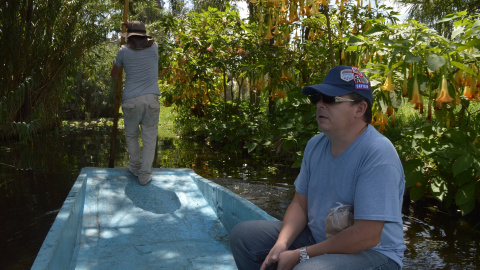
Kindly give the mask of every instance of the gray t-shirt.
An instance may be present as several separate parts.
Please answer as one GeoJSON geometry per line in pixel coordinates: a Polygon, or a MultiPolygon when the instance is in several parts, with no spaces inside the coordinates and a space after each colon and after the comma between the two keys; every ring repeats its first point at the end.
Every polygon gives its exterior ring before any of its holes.
{"type": "Polygon", "coordinates": [[[339,156],[333,157],[329,138],[323,134],[316,135],[307,144],[300,172],[295,182],[296,192],[308,196],[308,212],[309,226],[316,241],[320,242],[326,240],[325,221],[330,209],[337,206],[337,202],[352,205],[354,209],[354,219],[385,221],[380,243],[372,249],[381,253],[395,261],[402,266],[402,261],[406,247],[403,238],[403,226],[401,209],[405,184],[403,168],[396,151],[391,142],[376,130],[373,126],[369,125],[367,129],[339,156]]]}
{"type": "Polygon", "coordinates": [[[124,45],[118,51],[116,58],[116,66],[123,66],[126,74],[126,79],[122,99],[125,100],[148,94],[152,94],[161,95],[158,84],[158,46],[155,42],[151,47],[141,50],[133,50],[124,45]]]}

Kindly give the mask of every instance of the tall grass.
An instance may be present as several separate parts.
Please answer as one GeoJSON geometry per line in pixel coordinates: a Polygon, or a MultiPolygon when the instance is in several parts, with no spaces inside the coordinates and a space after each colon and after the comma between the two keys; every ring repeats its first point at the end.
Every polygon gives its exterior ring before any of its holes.
{"type": "Polygon", "coordinates": [[[176,138],[177,136],[177,131],[175,125],[175,112],[173,108],[174,107],[164,107],[162,106],[160,110],[159,119],[159,126],[158,137],[166,139],[171,138],[176,138]]]}

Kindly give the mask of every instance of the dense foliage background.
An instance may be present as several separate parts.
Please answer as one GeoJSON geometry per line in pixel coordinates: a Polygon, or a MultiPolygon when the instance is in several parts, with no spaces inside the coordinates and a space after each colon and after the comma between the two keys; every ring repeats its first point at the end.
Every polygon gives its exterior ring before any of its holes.
{"type": "MultiPolygon", "coordinates": [[[[159,45],[159,78],[165,106],[174,106],[181,135],[203,140],[214,147],[248,156],[255,156],[276,162],[281,160],[299,166],[306,142],[317,132],[313,108],[299,92],[304,85],[320,83],[329,69],[340,64],[357,66],[369,75],[374,89],[374,125],[393,141],[404,164],[410,200],[435,199],[443,209],[461,209],[464,214],[470,213],[480,201],[479,105],[480,79],[480,15],[476,1],[462,1],[428,19],[424,24],[416,20],[398,21],[398,13],[376,1],[348,0],[252,0],[248,2],[249,17],[241,18],[233,3],[218,0],[185,2],[180,0],[130,2],[130,20],[143,20],[159,45]]],[[[0,60],[0,138],[27,140],[36,134],[57,125],[61,120],[109,117],[113,115],[114,82],[108,76],[117,48],[123,1],[36,1],[6,1],[0,3],[0,60]]],[[[411,16],[420,19],[414,11],[411,16]]]]}

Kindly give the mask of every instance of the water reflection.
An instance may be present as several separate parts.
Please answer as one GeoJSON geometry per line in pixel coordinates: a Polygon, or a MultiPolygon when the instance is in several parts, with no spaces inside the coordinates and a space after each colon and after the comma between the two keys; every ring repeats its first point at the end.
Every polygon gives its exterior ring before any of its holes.
{"type": "MultiPolygon", "coordinates": [[[[44,135],[36,141],[24,144],[14,143],[3,143],[0,149],[0,253],[1,269],[29,269],[46,235],[82,167],[108,167],[110,132],[107,126],[74,124],[61,131],[44,135]]],[[[287,164],[279,164],[276,160],[248,159],[213,150],[206,144],[177,139],[163,139],[158,142],[157,156],[154,162],[154,167],[177,168],[191,168],[204,177],[210,179],[255,203],[272,215],[281,219],[285,210],[294,194],[293,182],[299,169],[291,169],[287,164]]],[[[404,217],[404,230],[408,249],[405,254],[405,269],[475,269],[480,266],[479,235],[476,221],[454,218],[444,213],[428,211],[422,208],[416,209],[411,207],[404,217]]],[[[123,133],[119,131],[116,153],[115,167],[127,167],[127,156],[123,133]]]]}

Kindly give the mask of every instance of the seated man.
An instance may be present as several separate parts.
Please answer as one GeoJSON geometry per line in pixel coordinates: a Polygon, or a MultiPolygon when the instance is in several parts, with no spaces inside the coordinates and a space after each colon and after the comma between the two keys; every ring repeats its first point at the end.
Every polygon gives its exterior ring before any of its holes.
{"type": "Polygon", "coordinates": [[[355,67],[338,66],[330,70],[321,84],[304,87],[301,91],[317,106],[316,117],[319,130],[323,132],[313,137],[306,146],[300,172],[295,182],[296,193],[285,214],[283,221],[246,221],[235,226],[231,233],[231,249],[239,270],[266,269],[272,266],[281,269],[401,269],[404,251],[406,247],[404,243],[401,208],[405,184],[403,168],[393,144],[369,124],[372,118],[372,92],[370,83],[367,77],[355,67]],[[354,218],[353,225],[328,238],[326,237],[325,222],[330,210],[339,203],[353,206],[354,218]]]}

